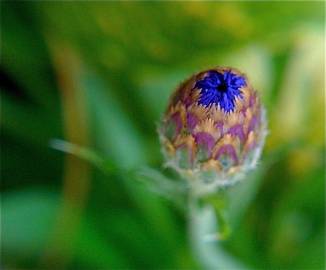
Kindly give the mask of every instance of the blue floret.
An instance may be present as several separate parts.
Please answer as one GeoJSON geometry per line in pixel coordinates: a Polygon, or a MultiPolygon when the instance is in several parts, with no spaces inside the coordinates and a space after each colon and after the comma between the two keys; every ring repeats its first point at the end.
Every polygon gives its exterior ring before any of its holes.
{"type": "Polygon", "coordinates": [[[205,106],[218,105],[226,112],[230,112],[234,111],[236,97],[242,97],[241,88],[247,85],[244,77],[235,74],[230,71],[227,71],[223,74],[219,72],[215,71],[210,71],[207,76],[203,79],[196,82],[195,88],[201,89],[199,104],[205,106]]]}

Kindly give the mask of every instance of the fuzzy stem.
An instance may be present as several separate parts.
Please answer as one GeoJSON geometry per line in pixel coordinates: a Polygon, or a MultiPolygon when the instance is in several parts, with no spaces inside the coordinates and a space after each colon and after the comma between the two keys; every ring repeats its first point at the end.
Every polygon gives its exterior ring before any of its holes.
{"type": "Polygon", "coordinates": [[[201,199],[197,197],[190,191],[188,195],[188,227],[189,239],[193,254],[198,257],[196,258],[202,265],[204,269],[244,269],[244,267],[224,251],[219,244],[220,240],[225,239],[228,235],[230,230],[224,218],[224,216],[220,208],[215,208],[217,207],[210,203],[205,203],[202,205],[199,203],[201,199]],[[215,233],[217,228],[219,230],[219,234],[215,233]]]}

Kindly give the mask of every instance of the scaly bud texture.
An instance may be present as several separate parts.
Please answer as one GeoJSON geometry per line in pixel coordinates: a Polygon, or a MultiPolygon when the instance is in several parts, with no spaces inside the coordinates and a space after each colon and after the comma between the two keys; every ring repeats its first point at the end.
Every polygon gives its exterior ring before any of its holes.
{"type": "Polygon", "coordinates": [[[260,155],[266,133],[266,125],[265,112],[261,104],[257,93],[250,84],[245,75],[232,68],[214,68],[194,75],[179,86],[171,98],[170,102],[159,129],[160,137],[168,166],[172,167],[188,178],[195,178],[201,183],[218,187],[228,185],[240,180],[246,171],[254,167],[260,155]]]}

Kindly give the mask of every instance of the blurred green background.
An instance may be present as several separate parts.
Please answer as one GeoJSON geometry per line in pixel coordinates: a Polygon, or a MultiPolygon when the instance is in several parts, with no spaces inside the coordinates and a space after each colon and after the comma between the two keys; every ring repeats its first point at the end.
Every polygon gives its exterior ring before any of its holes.
{"type": "Polygon", "coordinates": [[[229,240],[217,244],[221,253],[214,254],[220,263],[212,268],[226,268],[223,257],[252,269],[325,269],[325,205],[324,166],[325,162],[324,125],[324,38],[325,2],[77,2],[2,2],[1,7],[1,169],[1,269],[205,269],[205,264],[191,247],[188,239],[186,216],[173,203],[151,191],[124,171],[146,164],[159,169],[163,161],[156,132],[156,124],[163,112],[170,94],[180,82],[195,72],[218,65],[236,67],[247,73],[253,84],[259,91],[267,109],[269,121],[269,133],[261,162],[256,172],[248,175],[248,179],[230,190],[229,217],[233,231],[229,240]],[[49,143],[54,137],[94,149],[109,159],[112,165],[121,169],[106,174],[84,161],[51,148],[49,143]]]}

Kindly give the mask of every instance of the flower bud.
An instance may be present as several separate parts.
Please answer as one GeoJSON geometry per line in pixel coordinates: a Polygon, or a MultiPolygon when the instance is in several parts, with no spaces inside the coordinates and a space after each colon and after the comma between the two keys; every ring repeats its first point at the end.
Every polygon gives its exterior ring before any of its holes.
{"type": "Polygon", "coordinates": [[[202,183],[212,183],[217,187],[228,185],[240,180],[246,171],[254,167],[260,155],[266,133],[266,124],[265,113],[257,93],[250,84],[246,76],[235,69],[219,67],[198,73],[194,75],[180,85],[171,97],[170,102],[159,127],[160,139],[168,166],[172,167],[184,176],[195,179],[202,183]]]}

